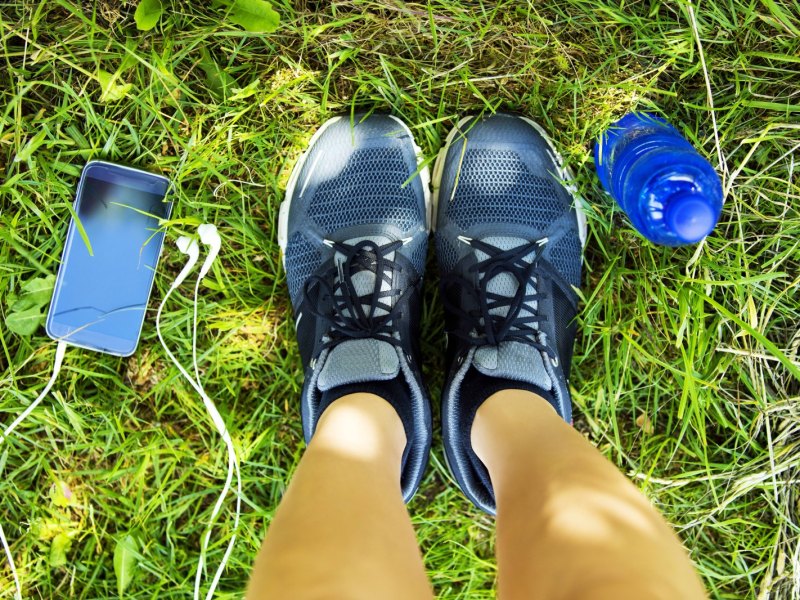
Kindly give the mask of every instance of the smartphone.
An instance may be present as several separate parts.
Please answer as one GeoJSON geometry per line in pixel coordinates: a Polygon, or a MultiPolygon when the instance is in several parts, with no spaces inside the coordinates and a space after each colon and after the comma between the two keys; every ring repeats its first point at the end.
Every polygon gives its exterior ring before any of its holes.
{"type": "Polygon", "coordinates": [[[84,167],[78,185],[74,209],[46,323],[47,334],[52,338],[73,345],[119,356],[130,356],[137,346],[164,238],[160,221],[169,218],[172,206],[166,199],[169,181],[166,177],[123,166],[101,161],[91,161],[84,167]]]}

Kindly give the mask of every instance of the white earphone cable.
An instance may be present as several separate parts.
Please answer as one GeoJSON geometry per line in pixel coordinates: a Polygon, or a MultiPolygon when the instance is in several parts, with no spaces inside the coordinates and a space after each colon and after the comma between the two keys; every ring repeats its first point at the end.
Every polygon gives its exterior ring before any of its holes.
{"type": "Polygon", "coordinates": [[[7,560],[15,585],[14,600],[22,600],[21,586],[15,566],[12,554],[1,524],[0,525],[0,541],[2,543],[7,559],[7,560]]]}
{"type": "Polygon", "coordinates": [[[213,509],[202,543],[201,552],[195,579],[194,600],[200,600],[200,581],[212,528],[221,510],[225,499],[231,488],[232,478],[236,473],[237,483],[236,508],[234,526],[234,532],[206,596],[206,600],[211,599],[233,548],[239,523],[241,500],[241,480],[238,462],[232,440],[223,419],[215,405],[206,393],[200,380],[196,356],[197,304],[201,274],[195,284],[193,330],[193,360],[196,379],[192,377],[180,363],[169,349],[161,331],[160,321],[163,309],[173,291],[177,289],[177,285],[173,283],[159,306],[156,317],[156,328],[159,339],[169,358],[202,399],[208,413],[218,432],[226,445],[228,453],[228,472],[222,491],[213,509]]]}
{"type": "MultiPolygon", "coordinates": [[[[208,544],[212,531],[212,527],[220,509],[225,496],[230,488],[232,470],[235,474],[237,486],[233,533],[207,593],[206,600],[211,600],[234,546],[239,524],[241,509],[241,480],[239,464],[231,438],[226,429],[224,434],[220,431],[228,449],[229,461],[229,468],[225,488],[219,498],[214,510],[203,540],[200,559],[196,573],[195,584],[195,599],[199,599],[200,589],[199,591],[202,568],[205,562],[208,544]]],[[[193,307],[192,342],[192,350],[193,364],[196,380],[202,388],[197,356],[198,301],[199,287],[203,277],[202,272],[198,277],[194,286],[193,307]]],[[[223,421],[212,401],[207,407],[209,413],[216,413],[218,420],[223,421]]]]}
{"type": "MultiPolygon", "coordinates": [[[[54,384],[61,369],[67,346],[67,342],[59,341],[56,350],[53,371],[50,379],[41,393],[0,435],[0,445],[4,442],[18,425],[30,414],[47,395],[54,384]]],[[[22,591],[20,581],[16,570],[11,551],[1,524],[0,525],[0,542],[3,546],[15,585],[15,600],[22,600],[22,591]]]]}
{"type": "MultiPolygon", "coordinates": [[[[235,515],[233,533],[206,596],[206,600],[212,598],[233,549],[240,519],[241,507],[241,480],[238,460],[233,443],[224,421],[215,405],[206,393],[201,383],[197,358],[197,326],[199,286],[204,274],[198,276],[194,290],[192,340],[192,348],[193,364],[196,380],[187,372],[168,348],[160,327],[160,320],[164,307],[173,291],[178,288],[179,282],[173,283],[158,308],[156,319],[156,328],[159,339],[168,356],[202,399],[212,421],[226,445],[228,453],[228,473],[222,491],[215,505],[202,542],[201,553],[196,573],[194,599],[199,600],[202,571],[213,526],[221,510],[225,499],[231,488],[232,479],[235,472],[237,482],[235,515]]],[[[4,442],[18,426],[22,423],[47,395],[52,388],[61,369],[67,346],[66,342],[60,341],[57,346],[52,375],[45,387],[39,395],[0,435],[0,445],[4,442]]],[[[0,538],[15,585],[14,600],[22,600],[22,589],[9,544],[0,523],[0,538]]]]}

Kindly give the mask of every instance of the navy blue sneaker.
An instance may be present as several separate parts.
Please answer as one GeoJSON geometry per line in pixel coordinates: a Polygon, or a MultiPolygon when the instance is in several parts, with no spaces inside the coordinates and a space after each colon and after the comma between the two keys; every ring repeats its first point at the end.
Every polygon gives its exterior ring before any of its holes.
{"type": "Polygon", "coordinates": [[[424,270],[431,213],[428,170],[419,168],[421,154],[407,125],[389,115],[355,116],[354,122],[345,116],[328,120],[312,138],[308,148],[294,167],[279,214],[279,240],[296,323],[297,337],[305,371],[301,409],[306,442],[312,438],[321,413],[336,399],[351,392],[372,392],[391,402],[403,422],[407,439],[402,465],[401,488],[407,502],[417,489],[427,463],[432,433],[429,396],[422,382],[418,344],[422,276],[424,270]]]}
{"type": "Polygon", "coordinates": [[[496,503],[488,472],[471,447],[471,428],[477,408],[492,394],[503,389],[530,390],[547,400],[564,420],[571,422],[571,405],[568,382],[578,303],[576,291],[581,281],[582,251],[586,236],[586,221],[570,177],[548,136],[536,123],[519,116],[499,114],[483,119],[467,116],[450,134],[436,161],[433,178],[437,255],[442,279],[441,290],[445,308],[448,373],[442,401],[443,435],[447,460],[453,475],[467,496],[480,508],[494,514],[496,503]]]}

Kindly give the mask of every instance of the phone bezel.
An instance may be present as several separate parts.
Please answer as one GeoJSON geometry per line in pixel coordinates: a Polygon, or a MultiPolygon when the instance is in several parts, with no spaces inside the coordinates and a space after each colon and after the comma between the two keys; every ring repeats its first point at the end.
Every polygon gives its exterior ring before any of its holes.
{"type": "MultiPolygon", "coordinates": [[[[146,311],[144,311],[134,339],[110,336],[104,334],[92,333],[99,342],[106,338],[110,343],[121,342],[133,342],[130,351],[119,352],[83,341],[78,343],[68,338],[80,330],[73,328],[69,333],[62,335],[55,335],[54,327],[59,325],[53,314],[53,307],[55,303],[55,295],[66,267],[67,251],[71,244],[76,231],[75,217],[71,217],[62,252],[53,294],[45,325],[46,334],[56,341],[63,341],[71,346],[92,350],[115,356],[126,357],[135,353],[141,337],[146,311]]],[[[167,200],[170,189],[170,180],[165,176],[138,169],[101,160],[93,160],[86,163],[83,168],[79,180],[73,205],[74,214],[79,214],[80,202],[82,198],[85,181],[90,177],[90,170],[94,167],[100,166],[119,171],[127,175],[134,175],[136,179],[162,180],[166,189],[163,202],[167,203],[166,218],[170,218],[173,202],[167,200]]],[[[164,235],[159,242],[159,246],[148,289],[146,306],[151,296],[157,269],[163,250],[164,235]]],[[[62,324],[61,327],[70,327],[62,324]]]]}

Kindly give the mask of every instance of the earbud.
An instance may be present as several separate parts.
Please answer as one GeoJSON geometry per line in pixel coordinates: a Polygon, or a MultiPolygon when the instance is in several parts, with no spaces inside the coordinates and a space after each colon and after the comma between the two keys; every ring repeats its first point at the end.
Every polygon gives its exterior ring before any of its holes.
{"type": "MultiPolygon", "coordinates": [[[[240,520],[241,508],[241,477],[238,460],[233,442],[223,419],[214,403],[204,390],[199,371],[197,348],[198,300],[201,280],[209,271],[221,248],[221,240],[215,226],[211,224],[202,224],[197,231],[197,235],[208,248],[208,255],[202,266],[194,288],[192,330],[192,350],[194,377],[183,366],[168,347],[161,331],[160,322],[163,310],[170,296],[189,274],[198,260],[200,248],[195,238],[184,236],[178,238],[177,245],[180,251],[189,257],[186,264],[162,300],[156,314],[156,329],[158,337],[168,357],[196,392],[201,396],[204,406],[228,450],[228,472],[223,488],[211,514],[210,520],[201,544],[201,551],[195,576],[194,599],[200,600],[200,586],[206,560],[209,541],[212,531],[211,526],[215,521],[231,488],[232,481],[235,475],[236,489],[233,531],[222,559],[218,567],[205,598],[210,600],[213,596],[234,546],[240,520]]],[[[10,558],[12,553],[6,548],[6,554],[10,558]]]]}
{"type": "Polygon", "coordinates": [[[216,228],[213,224],[206,223],[199,226],[197,231],[202,243],[209,246],[209,253],[202,266],[199,277],[201,279],[207,275],[221,248],[221,239],[216,228]]]}
{"type": "Polygon", "coordinates": [[[188,255],[189,259],[172,285],[173,289],[177,287],[184,281],[191,271],[199,258],[199,247],[196,241],[186,236],[180,236],[176,243],[179,250],[184,254],[188,255]]]}

